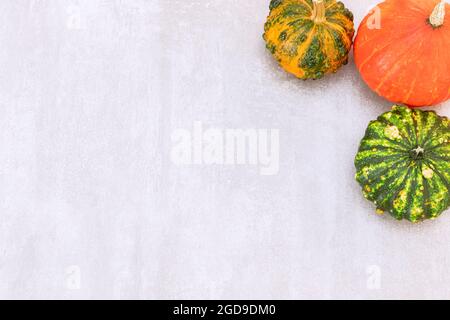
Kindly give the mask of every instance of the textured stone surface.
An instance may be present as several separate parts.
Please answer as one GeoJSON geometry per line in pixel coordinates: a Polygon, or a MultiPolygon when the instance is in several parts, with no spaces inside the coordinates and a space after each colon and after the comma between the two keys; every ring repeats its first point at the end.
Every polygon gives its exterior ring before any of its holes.
{"type": "MultiPolygon", "coordinates": [[[[0,298],[429,298],[450,298],[450,216],[447,211],[437,220],[415,225],[376,215],[374,206],[363,198],[359,186],[354,180],[353,158],[368,122],[390,108],[390,103],[376,96],[362,82],[352,62],[336,74],[314,82],[301,82],[279,69],[266,49],[261,37],[269,1],[257,0],[148,0],[66,0],[2,0],[0,8],[0,298]],[[253,166],[176,166],[170,161],[171,135],[176,128],[191,128],[195,120],[215,128],[279,128],[280,146],[279,173],[265,177],[253,166]]],[[[373,1],[347,0],[346,5],[353,11],[358,24],[373,1]]],[[[449,103],[438,107],[438,113],[449,116],[449,103]]]]}

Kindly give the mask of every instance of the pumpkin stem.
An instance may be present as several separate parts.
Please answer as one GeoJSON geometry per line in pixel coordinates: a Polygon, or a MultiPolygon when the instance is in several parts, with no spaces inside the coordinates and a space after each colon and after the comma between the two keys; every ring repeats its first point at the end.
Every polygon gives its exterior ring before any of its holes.
{"type": "Polygon", "coordinates": [[[313,10],[311,18],[314,22],[318,23],[322,23],[326,21],[326,9],[324,0],[313,0],[313,10]]]}
{"type": "Polygon", "coordinates": [[[434,9],[429,19],[430,24],[435,28],[437,28],[443,25],[444,23],[446,11],[445,4],[445,0],[442,0],[434,9]]]}

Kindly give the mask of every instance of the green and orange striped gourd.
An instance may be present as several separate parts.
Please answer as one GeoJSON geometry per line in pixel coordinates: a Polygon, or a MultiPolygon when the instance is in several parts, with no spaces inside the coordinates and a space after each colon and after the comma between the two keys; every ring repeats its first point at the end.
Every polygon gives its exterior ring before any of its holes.
{"type": "Polygon", "coordinates": [[[342,2],[334,0],[271,0],[270,5],[270,13],[265,24],[265,31],[263,37],[266,42],[266,46],[284,70],[302,79],[320,79],[326,74],[336,72],[340,67],[348,62],[348,55],[351,48],[354,32],[353,14],[346,8],[342,2]]]}

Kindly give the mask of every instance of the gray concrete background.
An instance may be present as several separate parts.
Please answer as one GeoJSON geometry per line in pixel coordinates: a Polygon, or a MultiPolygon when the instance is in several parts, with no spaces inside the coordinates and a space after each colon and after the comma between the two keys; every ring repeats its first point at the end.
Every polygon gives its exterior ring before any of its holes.
{"type": "MultiPolygon", "coordinates": [[[[214,298],[218,299],[325,298],[450,298],[450,216],[448,212],[436,221],[414,225],[375,215],[372,204],[364,200],[354,179],[353,159],[368,122],[391,106],[366,88],[352,62],[338,73],[316,82],[301,82],[280,70],[266,51],[261,37],[269,1],[257,0],[76,0],[1,0],[0,7],[0,298],[214,298]],[[171,133],[177,128],[190,128],[195,120],[216,128],[272,128],[280,130],[280,168],[277,175],[262,176],[254,166],[176,166],[170,161],[171,133]]],[[[366,0],[345,0],[358,23],[374,2],[366,0]]],[[[440,114],[450,116],[449,103],[436,108],[440,114]]]]}

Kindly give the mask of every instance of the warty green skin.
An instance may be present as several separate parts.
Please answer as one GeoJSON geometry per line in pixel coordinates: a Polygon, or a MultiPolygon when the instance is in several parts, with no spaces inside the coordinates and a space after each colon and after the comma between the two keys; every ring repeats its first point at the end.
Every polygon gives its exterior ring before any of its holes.
{"type": "Polygon", "coordinates": [[[361,186],[365,197],[376,205],[378,212],[388,212],[398,220],[406,219],[412,222],[417,222],[427,219],[434,219],[449,207],[450,173],[450,131],[448,118],[437,115],[434,111],[423,111],[400,106],[394,106],[392,111],[382,114],[377,120],[370,122],[365,135],[361,142],[355,161],[356,171],[356,179],[361,186]]]}

